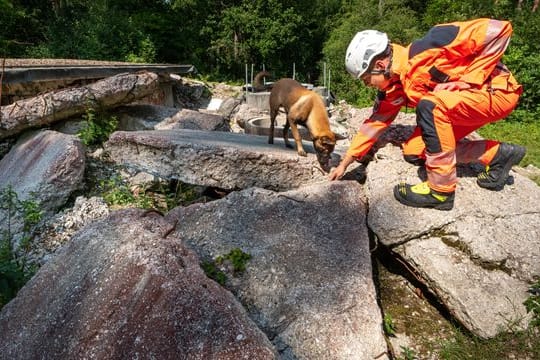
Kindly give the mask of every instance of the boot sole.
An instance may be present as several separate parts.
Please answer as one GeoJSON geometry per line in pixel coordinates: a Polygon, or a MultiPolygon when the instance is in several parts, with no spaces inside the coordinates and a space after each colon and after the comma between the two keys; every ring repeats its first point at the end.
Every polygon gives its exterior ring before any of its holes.
{"type": "Polygon", "coordinates": [[[480,187],[491,190],[501,190],[507,182],[511,168],[515,165],[519,164],[519,163],[523,158],[525,156],[526,150],[525,148],[520,146],[516,146],[517,150],[510,159],[512,161],[508,161],[503,168],[505,176],[500,178],[497,182],[483,183],[477,180],[477,183],[480,187]]]}
{"type": "Polygon", "coordinates": [[[393,191],[394,195],[395,198],[401,203],[405,205],[417,208],[429,208],[439,210],[450,211],[453,207],[453,201],[451,202],[443,202],[436,204],[426,204],[423,206],[416,203],[411,202],[405,198],[403,198],[399,192],[398,187],[396,186],[393,191]]]}

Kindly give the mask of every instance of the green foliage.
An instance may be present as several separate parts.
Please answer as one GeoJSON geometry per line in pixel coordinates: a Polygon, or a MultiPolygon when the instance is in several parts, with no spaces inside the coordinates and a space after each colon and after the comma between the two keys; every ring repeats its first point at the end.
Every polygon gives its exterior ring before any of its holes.
{"type": "Polygon", "coordinates": [[[115,176],[108,179],[99,181],[97,192],[106,202],[109,206],[124,207],[134,207],[146,209],[156,209],[163,212],[166,212],[179,205],[188,204],[197,199],[199,195],[194,186],[177,181],[171,181],[167,187],[161,182],[148,188],[135,187],[132,191],[129,185],[119,176],[115,176]]]}
{"type": "Polygon", "coordinates": [[[226,260],[230,261],[233,267],[233,270],[235,274],[244,272],[246,267],[247,262],[251,259],[251,255],[243,252],[240,248],[236,248],[232,250],[227,254],[222,256],[218,256],[215,261],[218,265],[223,264],[226,260]]]}
{"type": "Polygon", "coordinates": [[[154,61],[152,47],[149,42],[152,37],[145,30],[148,19],[144,15],[149,7],[153,12],[162,10],[166,14],[165,7],[154,6],[156,2],[147,4],[135,0],[123,1],[95,0],[97,1],[77,1],[63,2],[50,19],[42,24],[45,40],[28,47],[26,51],[26,56],[33,57],[48,56],[46,57],[62,58],[112,60],[123,61],[130,56],[134,58],[154,61]],[[141,14],[140,17],[133,14],[135,8],[135,14],[141,14]]]}
{"type": "Polygon", "coordinates": [[[415,352],[411,349],[407,347],[403,346],[400,346],[402,355],[404,360],[413,360],[417,359],[415,352]]]}
{"type": "Polygon", "coordinates": [[[102,193],[101,195],[109,206],[118,206],[122,207],[127,206],[133,206],[140,208],[148,209],[152,208],[153,203],[150,197],[146,196],[144,193],[136,196],[131,192],[127,184],[119,177],[113,177],[113,178],[101,181],[100,186],[102,193]]]}
{"type": "Polygon", "coordinates": [[[530,41],[536,37],[540,29],[540,15],[524,11],[518,13],[512,22],[514,31],[510,45],[505,54],[503,61],[510,69],[517,79],[523,86],[524,91],[517,109],[533,114],[536,119],[540,116],[540,73],[538,70],[540,67],[540,44],[536,41],[530,41]]]}
{"type": "Polygon", "coordinates": [[[227,278],[225,274],[217,268],[215,263],[212,261],[205,261],[200,264],[203,270],[207,276],[215,281],[221,285],[225,285],[227,278]]]}
{"type": "Polygon", "coordinates": [[[93,108],[89,108],[83,118],[85,121],[85,127],[81,130],[77,134],[81,140],[86,146],[101,143],[107,140],[110,135],[116,128],[118,124],[117,118],[114,116],[109,116],[102,113],[97,113],[93,108]]]}
{"type": "Polygon", "coordinates": [[[219,268],[227,268],[232,267],[233,276],[243,273],[245,271],[247,263],[251,258],[251,254],[244,253],[240,248],[234,248],[227,254],[218,256],[212,261],[205,261],[201,263],[201,268],[205,271],[206,275],[217,282],[221,285],[225,285],[227,278],[226,274],[219,268]]]}
{"type": "MultiPolygon", "coordinates": [[[[540,121],[533,119],[527,119],[525,110],[516,110],[512,116],[520,117],[520,119],[515,119],[502,120],[498,122],[486,125],[478,130],[478,134],[487,139],[495,139],[501,141],[520,144],[527,148],[527,152],[525,157],[519,165],[524,166],[531,164],[540,168],[540,121]]],[[[540,186],[540,178],[538,182],[540,186]]]]}
{"type": "Polygon", "coordinates": [[[49,16],[48,7],[41,4],[36,4],[33,6],[26,6],[20,1],[0,0],[0,22],[2,29],[0,33],[0,57],[20,57],[24,56],[26,49],[36,43],[43,40],[42,27],[41,21],[45,22],[49,16]]]}
{"type": "Polygon", "coordinates": [[[396,332],[395,325],[392,317],[389,313],[385,313],[384,315],[383,322],[383,328],[385,332],[388,336],[394,336],[396,332]]]}
{"type": "Polygon", "coordinates": [[[165,195],[165,200],[167,207],[164,211],[170,210],[177,206],[190,203],[194,201],[199,197],[199,193],[196,191],[195,186],[187,184],[176,180],[172,180],[168,188],[164,188],[164,187],[160,185],[158,192],[165,195]]]}
{"type": "Polygon", "coordinates": [[[530,325],[534,327],[540,328],[540,281],[538,281],[530,288],[534,291],[524,303],[528,313],[532,313],[532,317],[530,325]]]}
{"type": "Polygon", "coordinates": [[[393,0],[382,2],[372,0],[364,1],[357,0],[352,2],[341,19],[331,31],[323,49],[324,59],[329,63],[332,77],[331,84],[332,90],[338,98],[360,107],[372,106],[376,91],[373,89],[365,87],[361,81],[354,79],[346,72],[344,64],[346,48],[356,32],[368,29],[375,29],[387,32],[392,41],[404,45],[421,35],[421,31],[417,27],[416,13],[405,5],[401,1],[393,0]],[[360,7],[362,11],[358,11],[360,7]]]}
{"type": "Polygon", "coordinates": [[[293,63],[300,67],[304,67],[308,58],[313,55],[313,50],[306,46],[305,33],[310,31],[304,27],[304,20],[293,7],[286,8],[278,0],[268,1],[245,1],[235,6],[230,6],[215,14],[204,29],[204,34],[211,37],[209,53],[219,71],[225,71],[241,77],[244,73],[244,64],[265,64],[267,69],[270,69],[275,76],[289,69],[289,76],[293,76],[291,72],[293,63]],[[211,26],[213,21],[217,27],[211,26]]]}
{"type": "Polygon", "coordinates": [[[540,343],[537,333],[537,329],[530,328],[522,332],[506,333],[502,333],[494,338],[487,340],[466,334],[461,330],[455,327],[452,338],[440,342],[437,358],[443,360],[455,360],[470,359],[481,360],[504,359],[538,359],[540,355],[540,343]]]}
{"type": "Polygon", "coordinates": [[[127,55],[125,60],[128,62],[139,63],[152,63],[156,58],[156,48],[154,44],[148,36],[140,41],[139,50],[139,54],[130,53],[127,55]]]}
{"type": "Polygon", "coordinates": [[[465,21],[477,17],[492,17],[494,10],[493,6],[495,2],[491,0],[478,0],[474,1],[456,0],[432,0],[427,3],[423,17],[424,30],[426,30],[437,24],[458,21],[465,21]],[[444,8],[444,12],[440,10],[444,8]]]}
{"type": "Polygon", "coordinates": [[[15,296],[19,290],[35,273],[36,268],[27,264],[23,256],[29,249],[30,242],[35,226],[41,221],[42,213],[33,193],[28,200],[20,200],[16,192],[9,186],[0,191],[0,208],[6,216],[6,228],[0,237],[0,308],[15,296]],[[14,234],[12,228],[15,217],[23,219],[22,234],[14,234]],[[13,248],[13,244],[16,236],[19,240],[19,248],[23,253],[22,255],[18,255],[13,248]]]}

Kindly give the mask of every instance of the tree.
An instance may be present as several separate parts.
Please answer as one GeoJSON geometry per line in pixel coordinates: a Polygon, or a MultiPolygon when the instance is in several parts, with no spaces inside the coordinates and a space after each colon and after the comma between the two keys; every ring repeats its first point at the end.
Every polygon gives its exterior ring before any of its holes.
{"type": "Polygon", "coordinates": [[[44,40],[44,36],[42,30],[49,16],[45,8],[32,4],[34,2],[28,1],[20,1],[0,0],[0,26],[2,30],[0,33],[0,56],[7,57],[20,57],[24,55],[26,48],[44,40]],[[33,6],[27,6],[28,4],[33,6]]]}
{"type": "Polygon", "coordinates": [[[392,42],[405,44],[420,36],[421,32],[417,26],[418,22],[415,12],[404,6],[402,2],[397,0],[386,0],[382,3],[377,0],[357,0],[351,2],[344,10],[340,23],[332,30],[323,50],[325,60],[330,66],[332,78],[331,82],[332,90],[338,98],[342,98],[351,103],[361,106],[368,106],[373,103],[374,91],[364,86],[361,81],[354,79],[346,72],[344,63],[346,48],[356,32],[367,29],[376,29],[387,33],[392,42]],[[384,16],[378,15],[381,10],[384,16]]]}

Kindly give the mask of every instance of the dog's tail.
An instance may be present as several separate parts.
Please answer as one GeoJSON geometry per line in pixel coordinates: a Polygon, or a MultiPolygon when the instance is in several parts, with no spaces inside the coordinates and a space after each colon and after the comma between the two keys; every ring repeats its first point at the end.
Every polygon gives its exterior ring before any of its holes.
{"type": "Polygon", "coordinates": [[[267,71],[261,71],[255,75],[254,80],[252,86],[253,91],[256,92],[265,91],[272,88],[268,85],[263,84],[263,78],[265,77],[269,77],[272,75],[267,71]]]}

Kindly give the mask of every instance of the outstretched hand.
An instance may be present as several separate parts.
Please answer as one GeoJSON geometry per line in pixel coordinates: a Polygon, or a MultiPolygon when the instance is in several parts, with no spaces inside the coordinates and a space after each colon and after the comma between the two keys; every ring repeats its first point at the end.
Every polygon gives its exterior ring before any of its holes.
{"type": "Polygon", "coordinates": [[[337,180],[342,178],[345,171],[345,169],[341,166],[339,166],[335,168],[332,168],[328,176],[328,178],[330,181],[337,180]]]}
{"type": "Polygon", "coordinates": [[[348,166],[354,161],[353,157],[349,155],[345,155],[337,167],[331,169],[330,174],[329,172],[328,178],[330,181],[337,180],[341,179],[346,171],[348,166]]]}
{"type": "Polygon", "coordinates": [[[463,90],[471,88],[470,84],[460,81],[455,81],[453,82],[441,83],[436,85],[433,91],[445,90],[452,91],[456,91],[463,90]]]}

